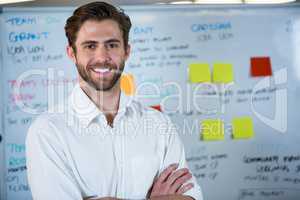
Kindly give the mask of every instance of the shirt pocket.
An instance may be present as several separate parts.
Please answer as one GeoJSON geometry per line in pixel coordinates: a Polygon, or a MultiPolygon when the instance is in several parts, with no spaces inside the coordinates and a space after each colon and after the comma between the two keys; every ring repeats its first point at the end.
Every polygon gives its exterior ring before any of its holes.
{"type": "Polygon", "coordinates": [[[131,160],[131,171],[133,183],[133,196],[136,198],[145,198],[147,194],[153,183],[153,182],[159,171],[159,161],[158,156],[152,155],[136,155],[138,156],[134,156],[131,160]]]}

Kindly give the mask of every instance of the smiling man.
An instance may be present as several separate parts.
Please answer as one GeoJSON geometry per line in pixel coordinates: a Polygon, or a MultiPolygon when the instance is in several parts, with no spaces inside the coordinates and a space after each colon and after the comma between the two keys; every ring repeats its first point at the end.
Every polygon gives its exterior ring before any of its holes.
{"type": "Polygon", "coordinates": [[[100,200],[139,199],[166,200],[202,200],[202,194],[198,185],[187,167],[183,146],[173,125],[168,117],[157,111],[143,106],[137,101],[123,93],[120,88],[120,77],[130,53],[130,46],[128,42],[128,37],[131,26],[130,18],[120,10],[109,4],[102,2],[95,2],[84,5],[77,9],[67,21],[65,29],[68,40],[67,54],[76,65],[79,76],[79,83],[73,90],[66,105],[59,105],[64,107],[64,113],[46,113],[40,116],[34,121],[29,130],[26,141],[26,148],[28,175],[28,179],[34,200],[71,200],[96,199],[100,200]]]}

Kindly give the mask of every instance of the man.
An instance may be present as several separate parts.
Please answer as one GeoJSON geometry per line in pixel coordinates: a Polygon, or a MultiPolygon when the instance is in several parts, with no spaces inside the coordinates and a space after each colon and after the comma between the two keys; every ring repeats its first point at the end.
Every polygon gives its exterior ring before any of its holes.
{"type": "Polygon", "coordinates": [[[130,54],[130,46],[127,41],[131,24],[129,17],[121,11],[109,4],[102,2],[95,2],[79,7],[68,20],[65,29],[69,44],[67,48],[67,53],[77,67],[79,75],[79,83],[74,89],[63,114],[59,113],[47,113],[38,117],[29,129],[26,144],[28,178],[34,200],[50,200],[114,199],[143,199],[147,198],[155,200],[202,200],[202,195],[199,187],[187,167],[183,148],[175,129],[168,117],[157,111],[145,107],[120,91],[120,78],[126,61],[130,54]]]}

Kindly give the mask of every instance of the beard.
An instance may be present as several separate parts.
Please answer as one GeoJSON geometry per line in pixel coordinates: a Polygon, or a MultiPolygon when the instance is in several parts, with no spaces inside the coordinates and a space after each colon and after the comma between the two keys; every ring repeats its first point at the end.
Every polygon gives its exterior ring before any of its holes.
{"type": "Polygon", "coordinates": [[[112,89],[117,83],[120,78],[125,66],[125,61],[122,61],[118,67],[117,65],[110,63],[103,63],[87,64],[87,66],[85,66],[76,61],[76,66],[79,74],[81,78],[93,88],[98,91],[108,91],[112,89]],[[95,78],[92,74],[94,73],[91,66],[103,66],[109,68],[111,73],[112,73],[112,77],[99,77],[95,78]]]}

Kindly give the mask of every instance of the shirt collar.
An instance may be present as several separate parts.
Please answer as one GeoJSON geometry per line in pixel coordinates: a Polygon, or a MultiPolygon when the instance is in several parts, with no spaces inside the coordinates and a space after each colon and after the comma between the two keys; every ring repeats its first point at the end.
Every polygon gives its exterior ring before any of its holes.
{"type": "MultiPolygon", "coordinates": [[[[69,98],[70,103],[71,107],[73,110],[74,114],[78,117],[80,122],[83,127],[88,127],[91,122],[97,117],[101,115],[105,116],[104,115],[103,112],[99,110],[97,106],[90,99],[81,88],[79,84],[76,84],[72,91],[72,92],[69,98]]],[[[132,102],[134,98],[133,96],[129,96],[127,95],[123,92],[121,92],[120,97],[119,107],[117,116],[119,117],[126,114],[127,110],[132,107],[132,102]]]]}

